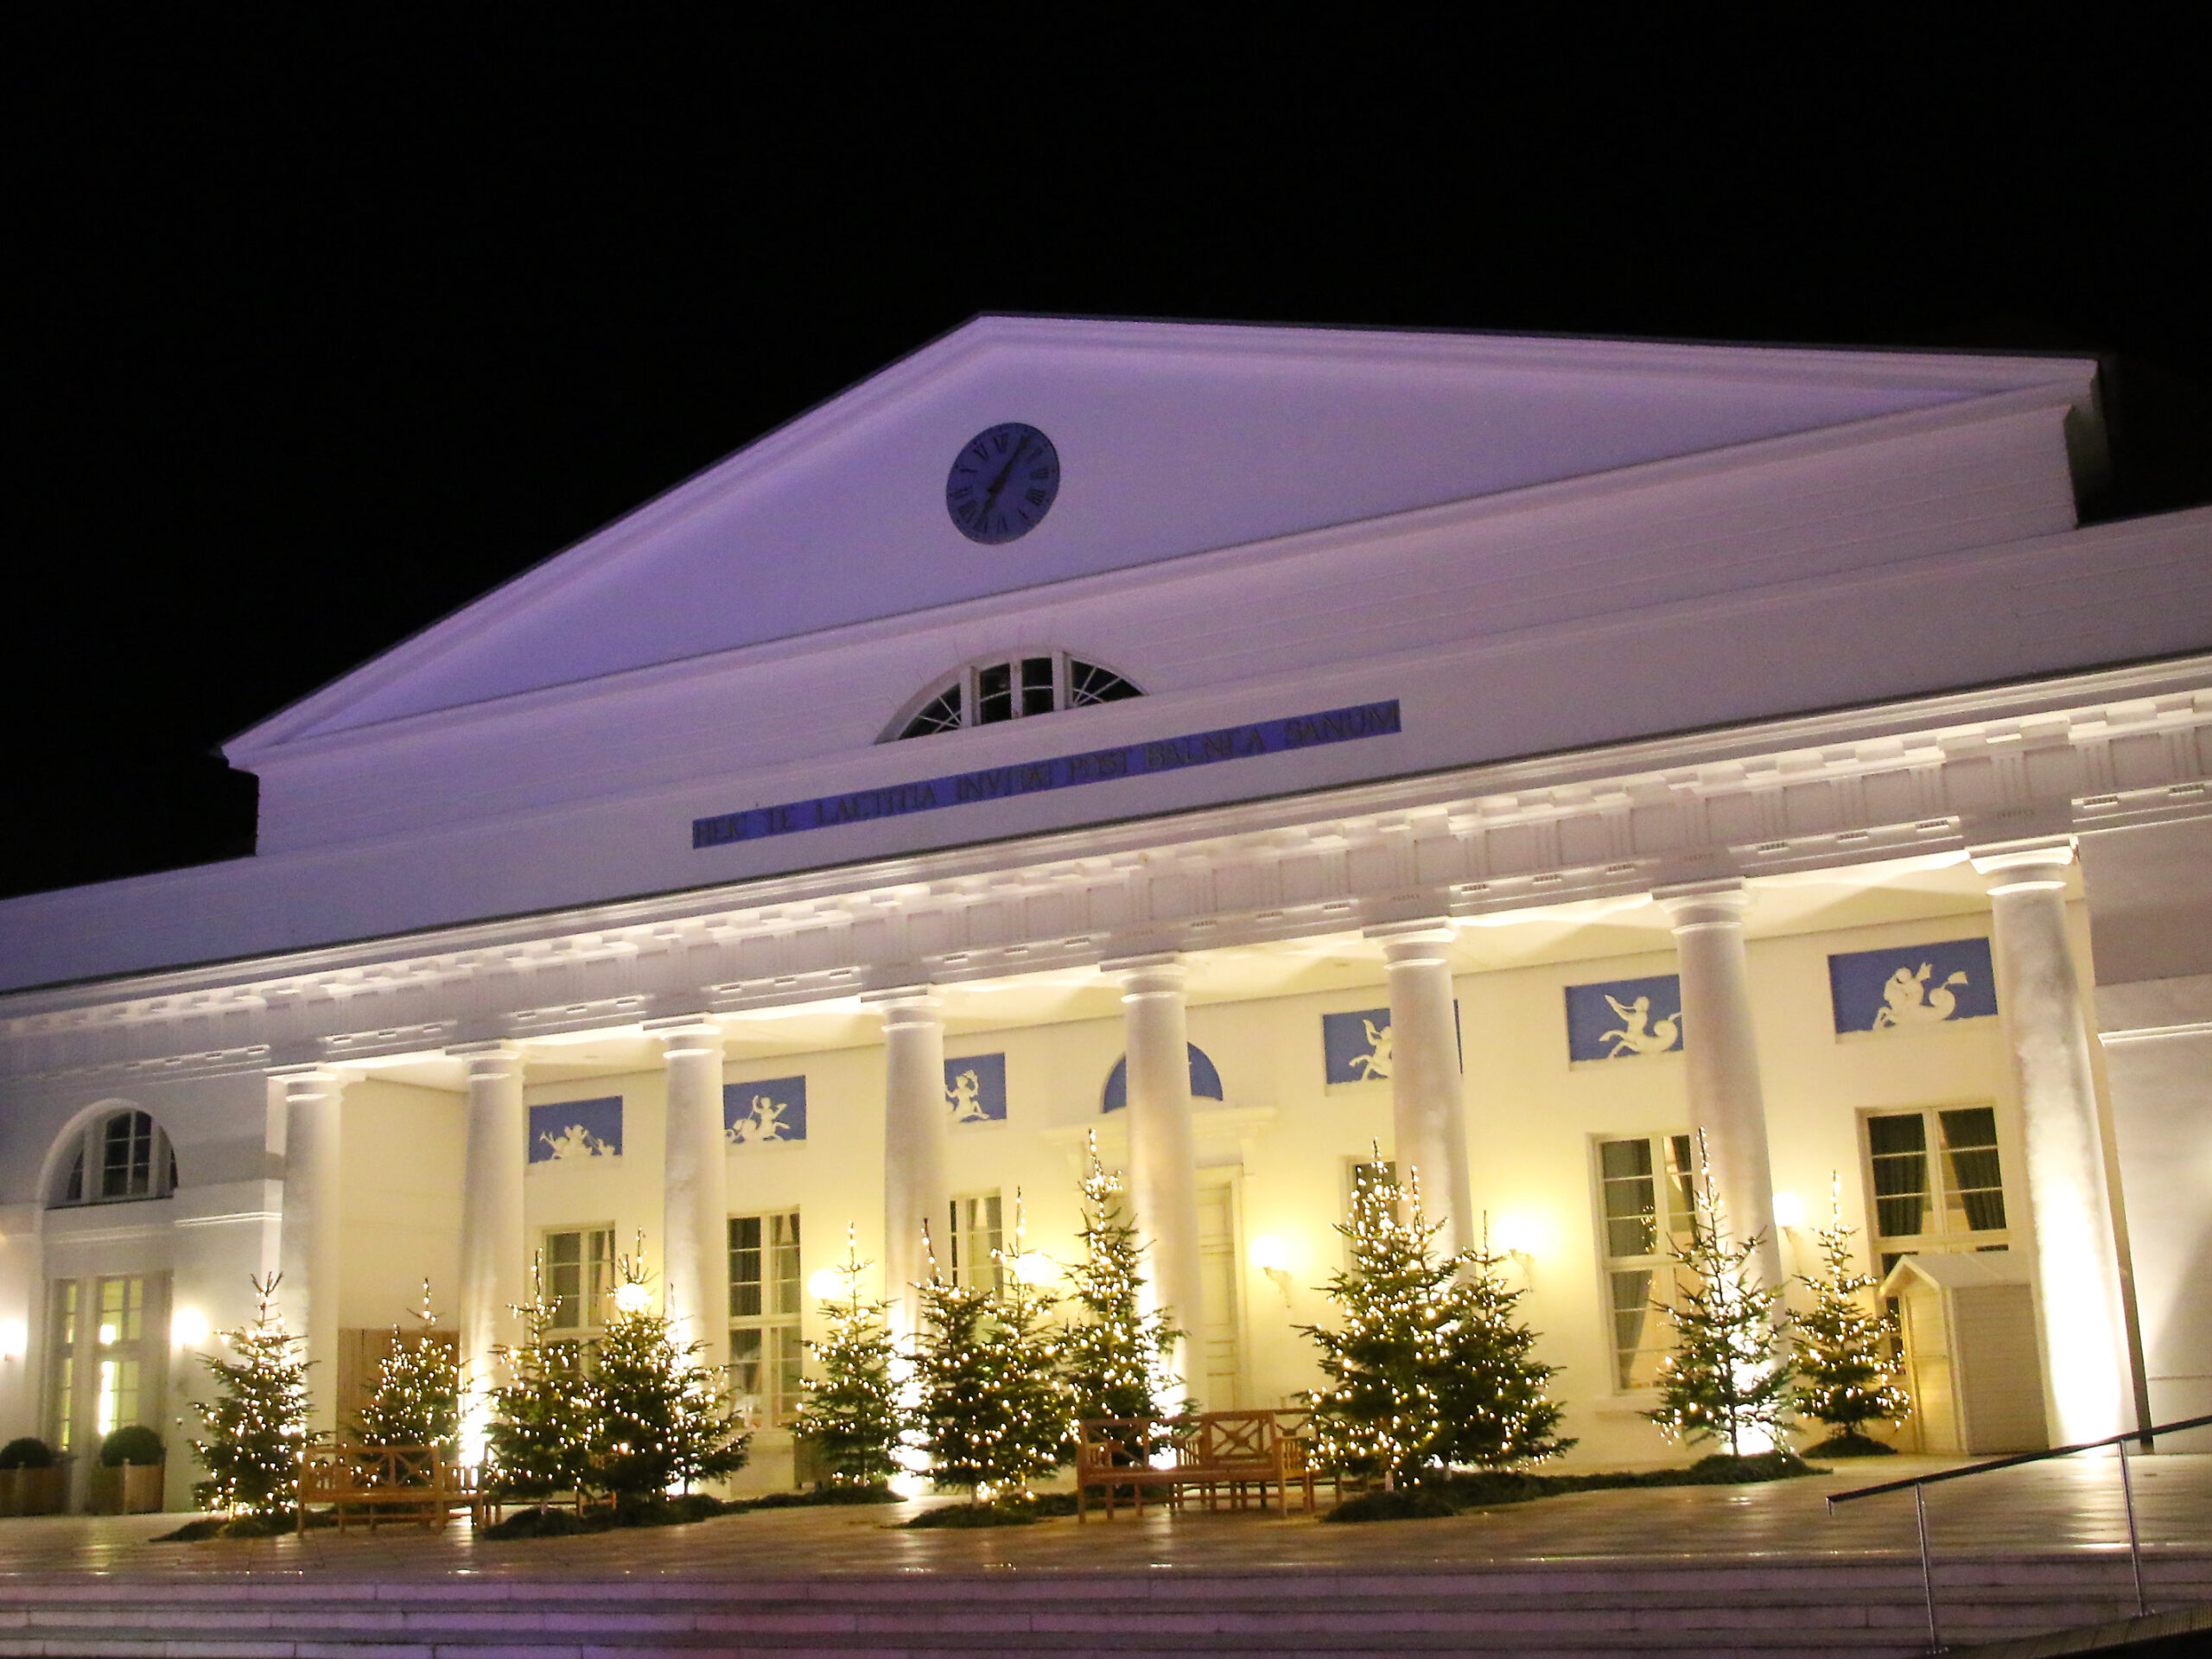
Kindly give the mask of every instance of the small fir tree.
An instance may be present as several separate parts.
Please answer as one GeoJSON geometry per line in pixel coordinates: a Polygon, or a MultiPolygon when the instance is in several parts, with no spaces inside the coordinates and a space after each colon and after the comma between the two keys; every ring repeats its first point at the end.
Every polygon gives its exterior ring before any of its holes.
{"type": "Polygon", "coordinates": [[[1889,1357],[1895,1321],[1871,1307],[1866,1294],[1878,1283],[1875,1276],[1857,1270],[1850,1243],[1856,1234],[1841,1221],[1840,1177],[1833,1183],[1831,1222],[1815,1231],[1824,1261],[1820,1275],[1802,1279],[1813,1298],[1813,1306],[1791,1320],[1799,1381],[1796,1397],[1798,1412],[1837,1431],[1819,1451],[1886,1451],[1861,1431],[1865,1423],[1898,1421],[1909,1414],[1912,1402],[1889,1357]]]}
{"type": "Polygon", "coordinates": [[[585,1393],[591,1411],[588,1484],[612,1492],[620,1510],[652,1504],[674,1488],[724,1477],[744,1466],[749,1441],[725,1383],[699,1363],[703,1344],[677,1347],[668,1315],[656,1310],[640,1261],[626,1257],[619,1263],[613,1312],[599,1342],[585,1393]]]}
{"type": "Polygon", "coordinates": [[[1700,1173],[1693,1188],[1694,1220],[1688,1242],[1675,1245],[1676,1303],[1654,1305],[1674,1328],[1676,1346],[1660,1363],[1657,1387],[1661,1405],[1645,1414],[1676,1439],[1721,1440],[1731,1456],[1742,1456],[1748,1439],[1758,1451],[1783,1447],[1792,1414],[1794,1366],[1783,1348],[1778,1320],[1779,1292],[1758,1283],[1751,1262],[1761,1236],[1734,1242],[1700,1142],[1700,1173]]]}
{"type": "Polygon", "coordinates": [[[301,1454],[307,1441],[307,1362],[300,1356],[306,1339],[288,1333],[274,1305],[281,1275],[251,1280],[258,1302],[252,1324],[219,1334],[232,1359],[212,1352],[200,1357],[215,1380],[216,1399],[194,1404],[207,1436],[192,1441],[193,1451],[211,1478],[194,1484],[194,1496],[200,1507],[274,1519],[296,1509],[301,1454]]]}
{"type": "Polygon", "coordinates": [[[579,1490],[586,1484],[593,1407],[578,1344],[553,1338],[555,1308],[545,1291],[542,1251],[532,1259],[532,1301],[513,1310],[524,1324],[524,1341],[494,1350],[502,1380],[490,1398],[487,1487],[502,1497],[539,1497],[579,1490]]]}
{"type": "MultiPolygon", "coordinates": [[[[931,1277],[918,1286],[922,1324],[913,1353],[915,1439],[929,1460],[931,1478],[938,1484],[967,1490],[976,1503],[1024,1494],[1030,1484],[1049,1473],[1066,1454],[1073,1421],[1068,1392],[1053,1363],[1054,1337],[1045,1323],[1056,1299],[1008,1271],[1005,1251],[995,1255],[1006,1288],[959,1285],[944,1278],[931,1251],[931,1277]]],[[[1017,1196],[1015,1261],[1020,1260],[1020,1211],[1017,1196]]]]}
{"type": "Polygon", "coordinates": [[[410,1311],[417,1325],[411,1332],[394,1324],[390,1351],[380,1363],[372,1391],[356,1423],[357,1434],[364,1444],[387,1446],[435,1446],[451,1458],[459,1433],[459,1371],[457,1351],[442,1339],[426,1279],[422,1308],[410,1311]]]}
{"type": "Polygon", "coordinates": [[[1459,1256],[1447,1300],[1451,1316],[1440,1332],[1442,1361],[1436,1385],[1440,1429],[1431,1451],[1445,1465],[1504,1469],[1550,1459],[1575,1444],[1554,1434],[1564,1408],[1548,1397],[1546,1386],[1559,1369],[1534,1358],[1536,1333],[1516,1317],[1524,1292],[1508,1286],[1502,1274],[1506,1257],[1489,1250],[1486,1230],[1484,1247],[1459,1256]]]}
{"type": "Polygon", "coordinates": [[[847,1258],[836,1270],[843,1284],[842,1294],[821,1304],[829,1331],[823,1340],[805,1344],[820,1363],[821,1376],[802,1379],[805,1398],[794,1426],[795,1433],[815,1443],[827,1470],[829,1487],[880,1486],[894,1473],[904,1421],[893,1372],[897,1352],[885,1319],[887,1302],[863,1300],[860,1280],[869,1265],[858,1258],[852,1229],[849,1226],[847,1258]]]}
{"type": "Polygon", "coordinates": [[[1394,1178],[1377,1180],[1356,1191],[1350,1221],[1338,1229],[1351,1244],[1351,1265],[1332,1277],[1325,1292],[1344,1314],[1342,1328],[1300,1327],[1321,1350],[1320,1365],[1330,1386],[1311,1393],[1317,1452],[1326,1465],[1380,1480],[1384,1488],[1456,1463],[1500,1468],[1552,1457],[1567,1446],[1553,1433],[1561,1411],[1544,1393],[1554,1369],[1532,1358],[1535,1334],[1514,1318],[1522,1294],[1506,1286],[1497,1272],[1500,1259],[1482,1250],[1440,1259],[1433,1251],[1436,1226],[1423,1216],[1416,1176],[1402,1187],[1394,1178]]]}
{"type": "Polygon", "coordinates": [[[1088,1171],[1080,1183],[1084,1259],[1066,1270],[1077,1317],[1064,1332],[1059,1344],[1060,1370],[1071,1395],[1070,1408],[1076,1420],[1152,1418],[1180,1382],[1168,1370],[1173,1347],[1181,1333],[1169,1326],[1165,1311],[1141,1312],[1141,1249],[1120,1178],[1103,1169],[1097,1157],[1095,1131],[1090,1139],[1088,1171]]]}

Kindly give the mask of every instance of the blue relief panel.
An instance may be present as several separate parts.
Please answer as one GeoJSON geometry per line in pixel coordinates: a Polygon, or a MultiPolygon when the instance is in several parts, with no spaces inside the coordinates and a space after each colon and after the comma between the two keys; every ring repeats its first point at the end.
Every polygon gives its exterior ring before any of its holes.
{"type": "Polygon", "coordinates": [[[1331,1084],[1389,1079],[1392,1075],[1392,1019],[1390,1008],[1386,1007],[1322,1014],[1325,1060],[1325,1081],[1331,1084]]]}
{"type": "Polygon", "coordinates": [[[1838,1035],[1892,1031],[1996,1015],[1998,1008],[1988,939],[1973,938],[1881,950],[1830,955],[1829,966],[1834,1029],[1838,1035]]]}
{"type": "Polygon", "coordinates": [[[534,1105],[529,1109],[529,1163],[575,1162],[621,1156],[623,1147],[623,1099],[619,1096],[534,1105]]]}
{"type": "Polygon", "coordinates": [[[946,1097],[953,1124],[1005,1122],[1007,1113],[1004,1053],[999,1052],[944,1060],[946,1097]]]}
{"type": "Polygon", "coordinates": [[[1681,1051],[1682,1045],[1681,1001],[1678,975],[1664,975],[1567,987],[1565,992],[1570,1062],[1627,1058],[1681,1051]]]}
{"type": "Polygon", "coordinates": [[[807,1133],[806,1078],[803,1076],[724,1084],[723,1108],[725,1141],[730,1145],[787,1144],[804,1141],[807,1133]]]}
{"type": "MultiPolygon", "coordinates": [[[[1217,1069],[1208,1056],[1195,1045],[1187,1045],[1190,1088],[1192,1097],[1220,1101],[1225,1098],[1217,1069]]],[[[1109,1114],[1124,1109],[1127,1104],[1127,1070],[1125,1056],[1116,1061],[1107,1079],[1102,1098],[1102,1114],[1109,1114]]]]}

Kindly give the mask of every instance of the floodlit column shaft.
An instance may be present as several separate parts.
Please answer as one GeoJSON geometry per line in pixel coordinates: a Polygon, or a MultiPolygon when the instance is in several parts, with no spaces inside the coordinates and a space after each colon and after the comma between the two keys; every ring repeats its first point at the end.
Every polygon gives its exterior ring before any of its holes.
{"type": "MultiPolygon", "coordinates": [[[[280,1073],[285,1093],[285,1154],[279,1299],[292,1332],[307,1338],[306,1354],[320,1378],[334,1378],[338,1369],[340,1278],[341,1274],[340,1182],[342,1097],[346,1081],[340,1073],[313,1066],[280,1073]]],[[[320,1432],[335,1428],[335,1404],[331,1388],[311,1390],[311,1427],[320,1432]]]]}
{"type": "Polygon", "coordinates": [[[1175,1344],[1170,1364],[1188,1395],[1204,1318],[1184,967],[1178,957],[1165,955],[1112,965],[1121,974],[1123,990],[1130,1199],[1153,1306],[1166,1308],[1171,1324],[1185,1333],[1175,1344]]]}
{"type": "Polygon", "coordinates": [[[1389,977],[1392,1033],[1391,1074],[1395,1155],[1402,1169],[1417,1169],[1423,1211],[1429,1224],[1443,1224],[1436,1240],[1440,1254],[1454,1253],[1478,1243],[1471,1211],[1470,1159],[1449,950],[1455,936],[1448,924],[1432,923],[1402,929],[1379,930],[1389,977]]]}
{"type": "Polygon", "coordinates": [[[1736,1243],[1759,1238],[1752,1262],[1764,1287],[1779,1291],[1784,1281],[1773,1202],[1766,1121],[1751,1007],[1743,919],[1751,895],[1740,879],[1663,889],[1654,895],[1669,911],[1677,943],[1690,1122],[1695,1135],[1702,1137],[1728,1230],[1736,1243]]]}
{"type": "Polygon", "coordinates": [[[1989,879],[1999,1006],[2023,1120],[2049,1429],[2054,1443],[2075,1443],[2125,1431],[2133,1390],[2120,1294],[2117,1247],[2110,1210],[2082,993],[2066,932],[2064,871],[2072,856],[2070,844],[1979,855],[1975,866],[1989,879]]]}
{"type": "Polygon", "coordinates": [[[938,1262],[950,1269],[946,1141],[949,1109],[944,1083],[944,1031],[939,999],[926,988],[898,991],[875,999],[884,1022],[886,1078],[884,1283],[893,1335],[903,1342],[918,1327],[918,1300],[913,1286],[929,1275],[929,1261],[922,1243],[925,1223],[938,1262]]]}
{"type": "Polygon", "coordinates": [[[530,1299],[530,1262],[524,1221],[524,1184],[528,1147],[522,1058],[515,1045],[494,1042],[450,1050],[467,1061],[467,1128],[461,1251],[461,1334],[464,1370],[463,1458],[469,1462],[480,1459],[489,1393],[499,1381],[493,1350],[520,1333],[512,1311],[530,1299]]]}
{"type": "Polygon", "coordinates": [[[664,1176],[663,1301],[679,1347],[696,1342],[702,1344],[702,1363],[718,1369],[728,1362],[728,1172],[722,1096],[723,1037],[720,1027],[702,1019],[650,1027],[664,1046],[666,1103],[664,1176]]]}

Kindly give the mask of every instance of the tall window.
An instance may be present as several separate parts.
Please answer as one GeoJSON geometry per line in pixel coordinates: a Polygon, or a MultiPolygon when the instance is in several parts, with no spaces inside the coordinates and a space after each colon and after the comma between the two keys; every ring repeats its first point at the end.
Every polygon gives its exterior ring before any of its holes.
{"type": "Polygon", "coordinates": [[[53,1281],[49,1300],[51,1341],[48,1355],[47,1419],[52,1443],[59,1452],[86,1454],[97,1450],[99,1440],[116,1428],[135,1423],[159,1423],[161,1408],[161,1338],[166,1305],[166,1275],[124,1274],[53,1281]]]}
{"type": "Polygon", "coordinates": [[[951,1200],[950,1238],[951,1278],[961,1287],[1000,1289],[1003,1287],[1002,1263],[999,1254],[1002,1247],[1001,1201],[998,1192],[958,1196],[951,1200]]]}
{"type": "Polygon", "coordinates": [[[544,1236],[545,1293],[550,1305],[552,1331],[557,1338],[582,1341],[596,1337],[609,1321],[615,1284],[614,1229],[607,1227],[550,1231],[544,1236]]]}
{"type": "Polygon", "coordinates": [[[167,1137],[149,1113],[125,1109],[97,1120],[86,1127],[70,1148],[53,1202],[59,1205],[166,1198],[176,1182],[176,1162],[167,1137]]]}
{"type": "Polygon", "coordinates": [[[73,1280],[54,1282],[51,1301],[53,1335],[49,1350],[48,1416],[51,1440],[57,1453],[73,1452],[76,1389],[79,1369],[79,1346],[82,1333],[79,1283],[73,1280]]]}
{"type": "Polygon", "coordinates": [[[887,737],[904,739],[1046,714],[1141,696],[1139,688],[1110,670],[1055,652],[969,664],[938,686],[887,737]]]}
{"type": "Polygon", "coordinates": [[[1884,1275],[1907,1253],[2008,1249],[2007,1214],[1993,1107],[1980,1105],[1867,1114],[1864,1120],[1873,1204],[1875,1247],[1884,1275]]]}
{"type": "Polygon", "coordinates": [[[730,1340],[733,1383],[751,1421],[775,1427],[787,1424],[798,1409],[804,1353],[800,1339],[802,1288],[799,1212],[792,1211],[730,1218],[728,1224],[730,1340]]]}
{"type": "Polygon", "coordinates": [[[1595,1150],[1615,1389],[1627,1390],[1654,1387],[1667,1333],[1654,1303],[1672,1299],[1671,1247],[1688,1243],[1694,1218],[1692,1140],[1685,1134],[1599,1141],[1595,1150]]]}

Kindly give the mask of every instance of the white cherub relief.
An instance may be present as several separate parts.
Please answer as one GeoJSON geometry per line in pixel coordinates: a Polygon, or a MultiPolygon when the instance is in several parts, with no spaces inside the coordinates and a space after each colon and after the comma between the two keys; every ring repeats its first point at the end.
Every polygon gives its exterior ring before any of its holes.
{"type": "Polygon", "coordinates": [[[750,1113],[733,1123],[728,1131],[728,1140],[732,1145],[784,1141],[786,1137],[787,1125],[782,1121],[789,1103],[778,1103],[764,1094],[753,1096],[750,1113]]]}
{"type": "Polygon", "coordinates": [[[971,1068],[957,1074],[947,1091],[948,1103],[950,1106],[954,1122],[986,1121],[987,1115],[980,1097],[980,1081],[976,1071],[971,1068]]]}
{"type": "Polygon", "coordinates": [[[583,1126],[572,1124],[558,1134],[541,1133],[538,1138],[550,1150],[550,1160],[555,1161],[573,1161],[615,1155],[613,1146],[589,1133],[583,1126]]]}
{"type": "Polygon", "coordinates": [[[1891,976],[1883,988],[1885,1006],[1877,1011],[1869,1029],[1877,1030],[1909,1024],[1936,1023],[1948,1020],[1955,1010],[1957,998],[1949,987],[1967,983],[1969,976],[1963,971],[1955,971],[1932,990],[1926,984],[1933,970],[1930,964],[1922,963],[1916,972],[1902,965],[1891,976]]]}
{"type": "Polygon", "coordinates": [[[1370,1052],[1352,1057],[1347,1063],[1347,1069],[1362,1069],[1365,1080],[1387,1079],[1392,1076],[1394,1027],[1387,1023],[1378,1028],[1372,1020],[1363,1018],[1362,1021],[1370,1046],[1370,1052]]]}
{"type": "Polygon", "coordinates": [[[1638,995],[1627,1006],[1606,993],[1605,1000],[1623,1022],[1623,1028],[1602,1033],[1599,1040],[1613,1044],[1605,1058],[1618,1058],[1624,1054],[1646,1055],[1667,1052],[1674,1046],[1681,1031],[1679,1010],[1650,1025],[1651,1000],[1648,995],[1638,995]]]}

